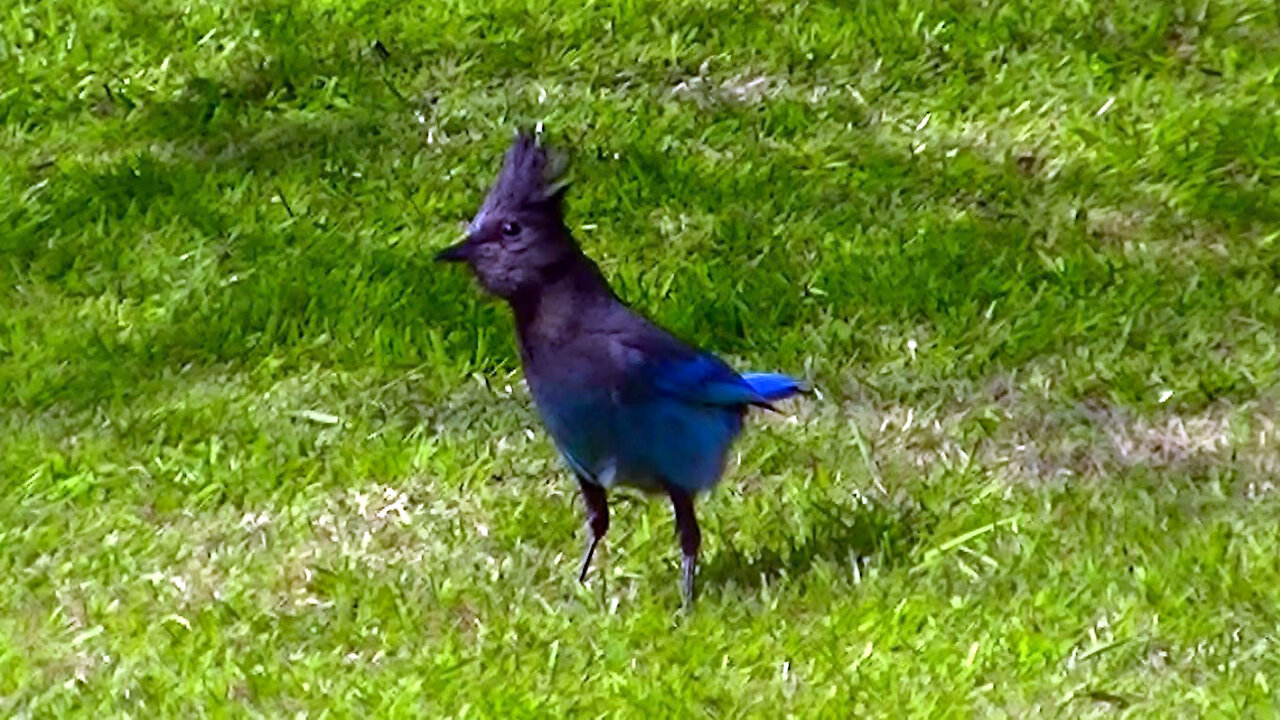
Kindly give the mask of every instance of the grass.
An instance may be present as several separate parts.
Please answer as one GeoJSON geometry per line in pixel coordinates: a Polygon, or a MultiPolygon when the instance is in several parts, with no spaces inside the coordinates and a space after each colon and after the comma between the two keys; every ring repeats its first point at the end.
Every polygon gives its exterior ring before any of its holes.
{"type": "Polygon", "coordinates": [[[1280,295],[1280,16],[1272,2],[1107,2],[721,3],[217,2],[15,0],[0,20],[0,534],[0,710],[11,716],[465,716],[694,714],[717,716],[1267,716],[1280,702],[1280,504],[1276,497],[1280,295]],[[515,125],[539,122],[575,155],[570,224],[625,297],[675,331],[748,367],[803,373],[822,393],[755,420],[729,478],[700,505],[707,537],[697,612],[677,613],[676,550],[666,504],[624,495],[589,585],[574,582],[582,513],[522,389],[506,312],[429,259],[474,211],[515,125]]]}

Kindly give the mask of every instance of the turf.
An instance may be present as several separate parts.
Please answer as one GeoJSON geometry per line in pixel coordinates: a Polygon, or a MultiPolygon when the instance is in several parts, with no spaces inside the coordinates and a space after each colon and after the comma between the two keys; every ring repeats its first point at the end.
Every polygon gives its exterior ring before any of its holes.
{"type": "Polygon", "coordinates": [[[0,14],[0,597],[0,712],[12,716],[761,716],[1267,716],[1280,701],[1280,498],[1277,494],[1280,346],[1280,11],[1262,0],[779,3],[569,2],[14,0],[0,14]],[[515,127],[538,123],[574,157],[569,223],[626,299],[678,333],[749,368],[803,374],[820,392],[755,418],[728,479],[701,504],[706,540],[698,608],[679,612],[676,547],[667,505],[624,494],[588,585],[574,579],[583,534],[571,484],[528,406],[505,310],[429,259],[473,212],[515,127]]]}

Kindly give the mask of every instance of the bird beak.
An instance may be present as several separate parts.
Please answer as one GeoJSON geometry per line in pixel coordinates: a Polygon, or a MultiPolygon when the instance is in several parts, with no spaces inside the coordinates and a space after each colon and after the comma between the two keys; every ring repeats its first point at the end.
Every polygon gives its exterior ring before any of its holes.
{"type": "Polygon", "coordinates": [[[444,249],[436,254],[435,259],[438,262],[467,262],[472,258],[473,244],[469,236],[460,242],[444,249]]]}

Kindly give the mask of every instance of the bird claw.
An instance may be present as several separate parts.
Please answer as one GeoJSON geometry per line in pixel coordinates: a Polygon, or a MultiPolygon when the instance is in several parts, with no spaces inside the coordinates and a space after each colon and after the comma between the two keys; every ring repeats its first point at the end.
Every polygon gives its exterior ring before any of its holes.
{"type": "Polygon", "coordinates": [[[693,606],[695,595],[696,556],[685,555],[683,558],[682,567],[681,585],[682,603],[685,607],[690,608],[693,606]]]}
{"type": "Polygon", "coordinates": [[[581,562],[579,577],[579,582],[585,584],[588,571],[595,549],[599,542],[600,538],[593,534],[588,544],[581,562]]]}

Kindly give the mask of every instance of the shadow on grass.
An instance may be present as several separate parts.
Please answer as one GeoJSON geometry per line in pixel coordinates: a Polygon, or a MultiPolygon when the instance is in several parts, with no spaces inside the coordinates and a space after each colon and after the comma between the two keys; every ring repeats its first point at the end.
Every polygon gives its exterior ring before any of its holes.
{"type": "Polygon", "coordinates": [[[919,541],[933,523],[929,515],[921,510],[873,503],[839,503],[827,500],[814,500],[806,503],[805,512],[816,518],[786,543],[749,550],[739,549],[726,540],[720,551],[708,558],[700,571],[702,582],[715,586],[733,584],[748,588],[759,588],[780,577],[796,578],[806,574],[818,563],[830,564],[855,577],[868,563],[883,567],[895,567],[906,561],[919,541]]]}
{"type": "MultiPolygon", "coordinates": [[[[397,163],[423,142],[404,102],[384,86],[379,69],[336,44],[318,59],[306,47],[309,26],[337,21],[269,2],[253,14],[263,50],[237,58],[220,78],[191,77],[182,95],[145,104],[131,120],[147,140],[132,157],[103,166],[87,163],[59,169],[50,190],[17,215],[8,256],[20,279],[34,278],[65,295],[94,296],[114,287],[123,297],[155,290],[136,280],[139,267],[207,242],[217,261],[206,276],[182,276],[168,312],[120,343],[111,325],[94,320],[51,353],[73,366],[32,404],[60,395],[88,405],[120,393],[136,400],[160,369],[280,357],[331,366],[406,365],[462,357],[458,365],[514,364],[509,327],[502,308],[481,301],[460,273],[443,274],[422,259],[419,248],[386,240],[457,220],[475,177],[443,178],[428,211],[384,198],[351,178],[357,167],[393,191],[458,166],[491,173],[498,157],[469,163],[477,144],[459,143],[409,171],[397,163]],[[275,179],[286,172],[313,195],[312,214],[271,203],[281,193],[275,179]],[[326,77],[340,74],[350,95],[330,104],[326,77]],[[180,239],[162,237],[175,217],[195,230],[180,239]]],[[[833,157],[811,158],[784,143],[822,130],[811,109],[795,101],[773,100],[753,106],[723,106],[670,119],[661,109],[648,116],[605,119],[577,151],[581,180],[573,202],[617,236],[649,235],[656,250],[633,265],[676,257],[652,216],[656,209],[701,212],[715,220],[689,250],[699,258],[671,275],[638,276],[627,297],[677,333],[723,353],[750,354],[773,342],[861,362],[881,351],[874,332],[812,333],[832,319],[860,328],[923,324],[964,357],[955,373],[975,375],[1083,346],[1127,342],[1136,357],[1161,344],[1177,345],[1153,310],[1184,313],[1189,299],[1202,299],[1196,314],[1271,320],[1239,280],[1269,281],[1264,263],[1118,267],[1082,227],[1057,225],[1045,219],[1053,204],[1088,203],[1107,169],[1089,164],[1064,169],[1058,180],[1021,170],[1016,162],[965,148],[951,160],[915,155],[890,130],[861,124],[845,144],[832,143],[833,157]],[[721,124],[738,161],[726,164],[671,154],[667,140],[700,124],[721,124]],[[591,144],[624,150],[624,163],[589,162],[591,144]],[[1154,293],[1194,273],[1197,294],[1154,293]]],[[[1264,183],[1222,182],[1213,199],[1238,214],[1272,220],[1274,191],[1264,183]]],[[[1244,138],[1231,136],[1218,147],[1218,166],[1244,154],[1244,138]]],[[[598,249],[586,238],[589,253],[631,254],[638,244],[598,249]]],[[[1247,128],[1262,137],[1270,126],[1260,120],[1247,128]]],[[[1182,162],[1172,157],[1167,174],[1176,179],[1182,162]]],[[[1141,363],[1130,374],[1140,379],[1153,374],[1141,363]]],[[[1189,207],[1211,218],[1206,203],[1189,207]]]]}
{"type": "MultiPolygon", "coordinates": [[[[356,212],[351,194],[374,198],[330,166],[380,167],[396,144],[396,129],[373,135],[374,122],[364,120],[284,123],[272,129],[245,127],[192,154],[164,159],[148,153],[104,168],[72,167],[10,242],[15,268],[68,295],[95,295],[102,284],[85,286],[84,277],[127,283],[147,252],[181,254],[204,238],[216,252],[216,269],[175,295],[172,313],[145,326],[129,344],[113,344],[105,330],[65,338],[61,356],[76,359],[81,387],[49,390],[88,404],[121,391],[135,397],[145,386],[134,382],[164,367],[254,360],[270,355],[346,367],[379,364],[408,367],[435,358],[460,357],[470,365],[515,362],[503,309],[478,298],[461,273],[442,273],[425,260],[416,243],[390,244],[383,237],[423,223],[421,217],[356,212]],[[272,173],[290,166],[315,168],[314,217],[302,215],[286,227],[288,208],[269,205],[272,173]],[[248,218],[227,208],[208,187],[208,170],[216,168],[219,188],[253,172],[264,199],[248,218]],[[176,216],[196,231],[166,248],[138,249],[136,235],[161,227],[176,216]],[[108,234],[67,231],[98,221],[108,234]]],[[[1074,343],[1120,336],[1128,323],[1131,345],[1146,337],[1146,322],[1132,322],[1135,307],[1185,306],[1178,294],[1137,297],[1193,270],[1187,267],[1117,266],[1093,248],[1083,228],[1069,229],[1080,242],[1063,243],[1058,267],[1045,266],[1041,198],[1054,193],[1049,180],[1027,177],[1013,164],[968,153],[941,167],[911,157],[881,133],[869,132],[849,154],[855,173],[817,172],[802,158],[780,156],[776,162],[732,170],[710,182],[704,165],[677,162],[647,146],[636,146],[627,168],[583,162],[582,206],[593,206],[604,222],[635,222],[635,213],[619,208],[617,197],[629,193],[660,206],[675,198],[716,218],[699,267],[679,272],[657,293],[660,277],[640,281],[629,298],[675,332],[722,353],[751,354],[766,337],[791,337],[826,312],[855,319],[864,328],[915,322],[934,326],[941,342],[968,350],[979,364],[1015,365],[1074,343]],[[1008,328],[975,347],[973,319],[993,309],[1013,315],[989,317],[991,324],[1008,328]],[[832,226],[851,229],[853,241],[820,240],[814,234],[832,226]],[[799,234],[760,244],[759,232],[772,226],[799,234]],[[1063,331],[1060,318],[1088,316],[1075,335],[1063,331]],[[793,188],[787,195],[760,192],[761,186],[793,188]],[[966,209],[966,220],[951,220],[957,208],[966,209]],[[725,252],[734,247],[755,247],[752,253],[725,252]],[[847,200],[866,187],[862,203],[847,200]]],[[[1194,268],[1203,300],[1218,314],[1246,311],[1247,294],[1235,290],[1240,269],[1221,263],[1194,268]]],[[[875,356],[878,340],[871,334],[853,333],[844,338],[806,338],[806,345],[850,357],[875,356]]]]}

